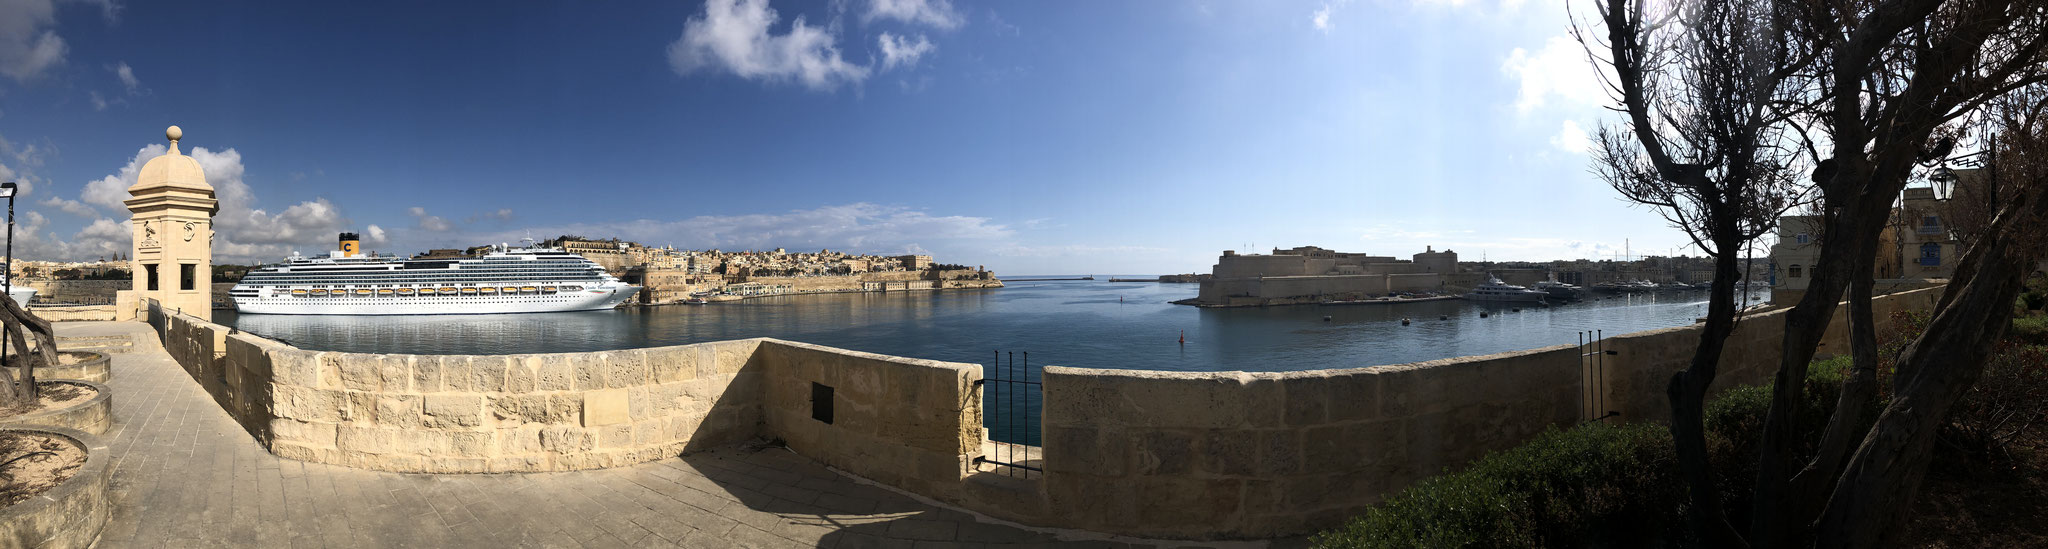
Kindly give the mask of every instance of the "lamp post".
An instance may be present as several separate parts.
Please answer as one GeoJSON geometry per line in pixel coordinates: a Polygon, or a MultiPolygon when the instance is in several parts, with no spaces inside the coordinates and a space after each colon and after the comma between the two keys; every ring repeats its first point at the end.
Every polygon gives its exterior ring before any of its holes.
{"type": "MultiPolygon", "coordinates": [[[[6,277],[0,280],[4,280],[4,287],[9,299],[12,299],[11,289],[12,279],[12,258],[11,254],[12,234],[14,223],[14,200],[17,187],[16,182],[8,182],[0,183],[0,197],[6,198],[8,204],[6,240],[5,249],[5,261],[6,277]]],[[[0,342],[0,364],[5,364],[7,354],[4,342],[0,342]]],[[[35,395],[34,388],[30,387],[28,394],[35,395]]],[[[16,304],[26,311],[27,304],[16,304]]]]}

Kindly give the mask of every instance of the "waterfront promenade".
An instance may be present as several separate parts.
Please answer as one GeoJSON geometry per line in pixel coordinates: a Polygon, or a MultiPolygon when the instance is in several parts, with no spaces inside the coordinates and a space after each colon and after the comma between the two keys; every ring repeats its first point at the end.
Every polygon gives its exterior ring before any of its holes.
{"type": "MultiPolygon", "coordinates": [[[[113,354],[114,426],[103,436],[113,453],[110,499],[115,507],[98,547],[785,547],[1151,547],[1156,545],[1084,533],[1033,531],[979,520],[968,513],[937,507],[845,476],[780,448],[731,447],[612,469],[559,473],[501,474],[400,474],[294,461],[269,454],[164,352],[146,323],[137,322],[57,323],[59,337],[131,335],[133,352],[113,354]]],[[[1269,547],[1269,543],[1200,543],[1205,547],[1269,547]]],[[[1299,545],[1295,539],[1270,546],[1299,545]]]]}

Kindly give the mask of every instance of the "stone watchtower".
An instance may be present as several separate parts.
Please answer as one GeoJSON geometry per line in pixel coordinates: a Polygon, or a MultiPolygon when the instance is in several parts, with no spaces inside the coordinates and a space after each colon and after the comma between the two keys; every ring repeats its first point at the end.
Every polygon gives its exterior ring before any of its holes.
{"type": "Polygon", "coordinates": [[[200,164],[195,159],[181,154],[177,143],[182,136],[180,128],[172,126],[165,131],[171,145],[165,154],[149,160],[139,171],[137,181],[128,191],[133,197],[124,202],[132,213],[133,233],[132,267],[134,295],[158,300],[164,307],[207,318],[211,307],[211,248],[213,233],[210,220],[219,209],[214,190],[207,182],[200,164]]]}

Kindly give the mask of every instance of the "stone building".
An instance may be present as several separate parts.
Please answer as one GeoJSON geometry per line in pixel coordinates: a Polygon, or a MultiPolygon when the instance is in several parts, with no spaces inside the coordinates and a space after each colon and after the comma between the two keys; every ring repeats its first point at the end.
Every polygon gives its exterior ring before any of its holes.
{"type": "Polygon", "coordinates": [[[198,161],[181,153],[178,144],[183,132],[176,125],[165,130],[170,145],[166,153],[147,161],[139,171],[136,183],[127,190],[132,197],[124,202],[133,215],[132,291],[135,296],[156,299],[168,308],[202,314],[212,308],[211,249],[213,234],[211,219],[218,210],[218,201],[198,161]]]}

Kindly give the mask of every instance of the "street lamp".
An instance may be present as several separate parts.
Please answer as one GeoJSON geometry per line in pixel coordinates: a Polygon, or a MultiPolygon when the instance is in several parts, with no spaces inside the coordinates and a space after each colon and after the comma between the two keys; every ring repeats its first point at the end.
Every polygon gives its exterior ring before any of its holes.
{"type": "MultiPolygon", "coordinates": [[[[12,299],[11,289],[12,277],[12,258],[11,254],[14,203],[17,185],[14,181],[0,183],[0,197],[6,198],[8,203],[7,226],[5,250],[6,261],[5,266],[7,276],[2,280],[9,299],[12,299]]],[[[6,349],[4,342],[0,342],[0,364],[4,364],[6,359],[6,349]]],[[[18,305],[25,311],[27,306],[24,302],[18,305]]],[[[34,395],[34,389],[30,388],[30,395],[34,395]]]]}
{"type": "MultiPolygon", "coordinates": [[[[5,250],[7,276],[4,283],[5,289],[11,298],[12,266],[11,246],[12,242],[12,230],[14,226],[14,199],[16,194],[17,184],[11,181],[0,183],[0,197],[6,198],[8,203],[7,226],[5,250]]],[[[25,309],[27,304],[18,304],[25,309]]]]}

